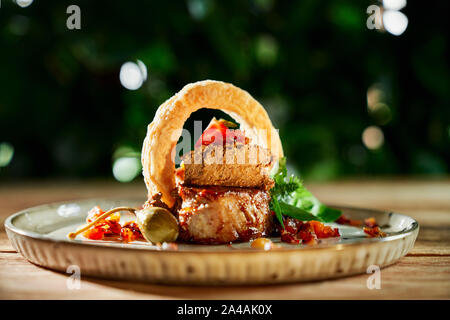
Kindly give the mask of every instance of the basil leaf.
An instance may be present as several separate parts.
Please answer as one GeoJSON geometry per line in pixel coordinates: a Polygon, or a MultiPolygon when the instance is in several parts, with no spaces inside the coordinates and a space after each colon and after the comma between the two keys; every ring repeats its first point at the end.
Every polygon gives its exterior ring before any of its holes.
{"type": "Polygon", "coordinates": [[[330,208],[323,204],[308,190],[304,186],[300,178],[293,176],[288,177],[286,163],[286,157],[279,159],[278,167],[273,169],[275,172],[271,175],[276,185],[271,190],[271,208],[275,213],[283,228],[282,216],[284,215],[305,221],[310,220],[316,220],[324,222],[330,222],[334,221],[340,217],[341,211],[336,209],[330,208]]]}
{"type": "Polygon", "coordinates": [[[279,206],[283,215],[294,218],[301,221],[305,221],[318,220],[318,217],[317,217],[310,213],[302,209],[284,202],[280,201],[279,206]]]}
{"type": "Polygon", "coordinates": [[[278,201],[275,196],[273,199],[272,197],[272,203],[271,201],[272,208],[275,213],[275,214],[283,229],[285,229],[282,216],[282,212],[278,201]]]}
{"type": "Polygon", "coordinates": [[[318,218],[323,222],[332,222],[336,220],[340,217],[342,213],[340,210],[328,207],[322,204],[317,215],[318,218]]]}

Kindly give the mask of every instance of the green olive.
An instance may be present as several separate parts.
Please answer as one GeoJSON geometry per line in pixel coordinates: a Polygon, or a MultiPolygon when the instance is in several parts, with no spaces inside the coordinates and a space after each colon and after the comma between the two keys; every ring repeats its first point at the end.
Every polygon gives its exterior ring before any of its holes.
{"type": "Polygon", "coordinates": [[[177,220],[170,211],[164,208],[158,207],[150,207],[135,212],[136,214],[137,222],[141,231],[141,232],[146,240],[152,243],[172,242],[176,240],[178,236],[178,224],[177,220]]]}

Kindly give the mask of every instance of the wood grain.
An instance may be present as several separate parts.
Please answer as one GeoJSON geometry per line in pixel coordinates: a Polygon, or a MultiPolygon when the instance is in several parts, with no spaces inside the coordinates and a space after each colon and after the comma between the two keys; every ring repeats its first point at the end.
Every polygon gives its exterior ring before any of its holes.
{"type": "Polygon", "coordinates": [[[368,290],[366,283],[369,275],[361,275],[333,280],[309,283],[269,286],[219,287],[201,287],[167,286],[83,278],[80,290],[69,290],[67,286],[68,275],[38,267],[28,262],[12,248],[5,234],[3,222],[8,215],[25,208],[45,203],[97,197],[135,197],[140,194],[145,199],[146,191],[144,183],[128,184],[121,184],[111,181],[69,182],[41,182],[19,183],[0,186],[0,299],[212,299],[388,299],[450,299],[450,180],[440,180],[383,179],[385,180],[357,180],[308,185],[313,193],[323,201],[334,204],[389,210],[407,214],[418,220],[420,224],[420,232],[414,249],[397,263],[381,270],[381,289],[368,290]]]}

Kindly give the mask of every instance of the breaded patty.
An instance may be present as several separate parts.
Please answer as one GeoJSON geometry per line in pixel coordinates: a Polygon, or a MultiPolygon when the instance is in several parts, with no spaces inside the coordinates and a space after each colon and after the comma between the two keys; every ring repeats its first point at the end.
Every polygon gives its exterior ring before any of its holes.
{"type": "Polygon", "coordinates": [[[273,218],[269,206],[270,197],[269,192],[264,190],[251,188],[234,188],[212,187],[205,188],[180,186],[178,192],[182,200],[181,208],[178,211],[178,218],[180,226],[180,234],[179,239],[184,241],[208,244],[219,244],[240,241],[246,241],[268,235],[272,230],[273,218]]]}
{"type": "Polygon", "coordinates": [[[269,175],[272,163],[272,158],[269,150],[256,145],[238,143],[224,145],[212,145],[202,146],[182,157],[184,165],[184,184],[188,185],[205,186],[216,186],[239,187],[269,189],[273,186],[273,181],[269,175]]]}

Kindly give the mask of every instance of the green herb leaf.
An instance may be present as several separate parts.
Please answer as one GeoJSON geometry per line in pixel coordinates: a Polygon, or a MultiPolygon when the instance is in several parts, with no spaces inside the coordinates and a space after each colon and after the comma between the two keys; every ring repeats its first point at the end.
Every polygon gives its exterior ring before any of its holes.
{"type": "Polygon", "coordinates": [[[275,213],[275,214],[283,229],[285,228],[284,225],[282,215],[282,210],[278,201],[276,198],[272,198],[271,205],[272,209],[275,213]]]}
{"type": "Polygon", "coordinates": [[[294,218],[298,220],[305,221],[318,220],[318,217],[317,217],[310,213],[302,209],[284,202],[280,201],[279,204],[282,213],[287,216],[294,218]]]}
{"type": "Polygon", "coordinates": [[[304,186],[301,180],[297,177],[292,175],[288,179],[287,175],[286,158],[279,159],[278,167],[272,175],[275,185],[271,190],[271,208],[275,213],[283,228],[282,215],[284,215],[305,221],[312,220],[317,220],[323,222],[330,222],[334,221],[340,217],[341,211],[336,209],[330,208],[323,204],[308,190],[304,186]]]}
{"type": "Polygon", "coordinates": [[[337,220],[342,214],[342,213],[340,210],[328,207],[324,205],[322,205],[320,210],[317,216],[323,222],[332,222],[337,220]]]}

